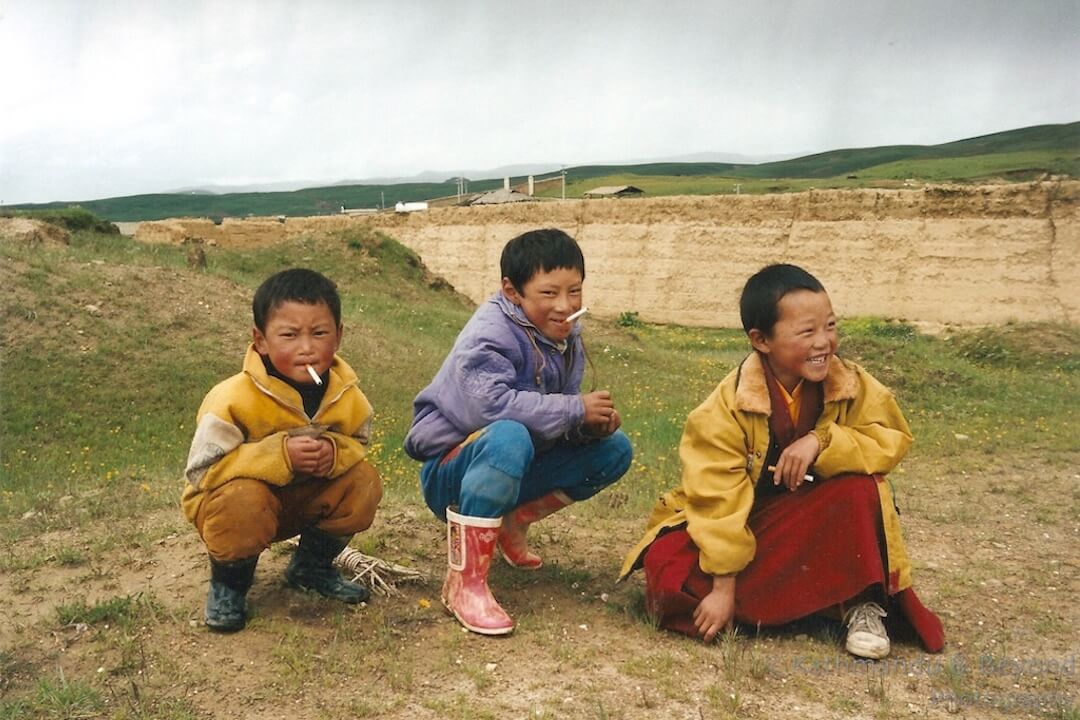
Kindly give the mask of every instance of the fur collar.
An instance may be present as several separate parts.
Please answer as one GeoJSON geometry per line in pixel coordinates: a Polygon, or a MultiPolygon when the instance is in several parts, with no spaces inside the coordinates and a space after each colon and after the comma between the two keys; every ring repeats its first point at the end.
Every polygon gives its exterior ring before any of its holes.
{"type": "MultiPolygon", "coordinates": [[[[758,352],[751,352],[740,366],[735,396],[736,408],[741,411],[771,415],[771,406],[762,361],[758,352]]],[[[833,355],[830,360],[829,370],[823,384],[824,403],[854,399],[858,391],[858,379],[855,372],[837,356],[833,355]]]]}

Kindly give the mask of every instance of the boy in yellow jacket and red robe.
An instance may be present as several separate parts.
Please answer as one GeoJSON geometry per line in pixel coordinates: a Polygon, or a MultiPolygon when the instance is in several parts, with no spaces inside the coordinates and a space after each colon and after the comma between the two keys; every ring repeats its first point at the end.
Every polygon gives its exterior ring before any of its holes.
{"type": "Polygon", "coordinates": [[[913,627],[928,652],[941,651],[945,639],[939,619],[922,605],[912,587],[911,570],[889,484],[882,477],[899,463],[912,443],[911,432],[891,392],[857,364],[839,358],[836,319],[827,293],[814,276],[793,265],[772,265],[749,278],[741,297],[741,318],[754,350],[689,416],[680,445],[682,485],[662,497],[649,518],[647,534],[627,556],[620,577],[645,566],[647,609],[663,627],[711,640],[735,621],[753,625],[779,625],[816,613],[841,612],[848,623],[847,650],[856,656],[879,659],[890,653],[890,641],[882,618],[893,609],[913,627]]]}

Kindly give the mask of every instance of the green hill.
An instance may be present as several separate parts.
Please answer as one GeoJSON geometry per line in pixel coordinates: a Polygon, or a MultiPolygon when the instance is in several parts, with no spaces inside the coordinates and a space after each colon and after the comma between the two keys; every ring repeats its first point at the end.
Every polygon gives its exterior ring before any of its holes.
{"type": "MultiPolygon", "coordinates": [[[[567,168],[567,197],[580,197],[585,190],[601,185],[633,184],[642,188],[649,196],[736,192],[754,193],[799,191],[811,187],[845,187],[892,186],[909,178],[933,182],[1016,181],[1036,179],[1046,174],[1080,177],[1080,122],[1023,128],[931,146],[899,145],[835,150],[784,161],[752,165],[725,163],[651,163],[632,165],[592,165],[567,168]]],[[[374,208],[402,201],[420,201],[453,195],[457,187],[452,183],[407,183],[387,185],[352,185],[312,188],[288,192],[211,194],[197,193],[140,195],[74,203],[68,202],[11,206],[20,209],[62,208],[77,205],[113,222],[192,216],[216,218],[271,215],[306,216],[337,213],[342,208],[374,208]]],[[[470,181],[470,192],[477,193],[501,187],[501,179],[470,181]]],[[[562,189],[544,188],[537,193],[542,197],[559,197],[562,189]]]]}
{"type": "Polygon", "coordinates": [[[901,145],[854,149],[841,149],[786,161],[741,167],[732,174],[739,177],[808,178],[826,178],[855,173],[879,166],[903,161],[957,159],[979,155],[1010,154],[1022,151],[1045,151],[1049,157],[1075,161],[1080,153],[1080,122],[1067,124],[1035,126],[931,146],[901,145]]]}
{"type": "MultiPolygon", "coordinates": [[[[384,202],[391,207],[397,202],[421,201],[454,194],[457,186],[452,182],[440,183],[407,183],[388,185],[351,185],[310,188],[287,192],[261,192],[214,194],[192,192],[148,194],[77,202],[59,202],[5,206],[5,209],[57,209],[76,205],[114,222],[160,219],[174,217],[207,217],[215,219],[248,216],[311,216],[338,213],[341,208],[378,208],[384,202]]],[[[470,182],[470,190],[481,192],[501,186],[502,180],[470,182]]]]}

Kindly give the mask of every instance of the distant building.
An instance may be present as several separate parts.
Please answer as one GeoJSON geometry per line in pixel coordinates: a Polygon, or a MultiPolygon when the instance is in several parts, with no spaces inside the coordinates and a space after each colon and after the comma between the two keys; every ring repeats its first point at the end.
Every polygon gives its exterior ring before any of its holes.
{"type": "Polygon", "coordinates": [[[528,195],[515,191],[503,188],[487,192],[477,196],[468,203],[471,205],[479,205],[500,204],[529,201],[535,200],[528,195]]]}
{"type": "Polygon", "coordinates": [[[620,198],[627,197],[637,197],[643,195],[644,191],[634,186],[625,185],[621,186],[605,186],[592,189],[583,193],[585,198],[612,197],[620,198]]]}

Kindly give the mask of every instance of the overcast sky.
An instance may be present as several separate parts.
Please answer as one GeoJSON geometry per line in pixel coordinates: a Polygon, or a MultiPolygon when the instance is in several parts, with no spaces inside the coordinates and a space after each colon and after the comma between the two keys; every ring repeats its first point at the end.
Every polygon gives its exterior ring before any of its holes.
{"type": "Polygon", "coordinates": [[[516,2],[471,0],[417,2],[317,1],[0,0],[0,203],[79,200],[201,186],[412,175],[427,170],[476,170],[512,164],[620,162],[710,151],[758,156],[890,144],[934,144],[1028,125],[1080,121],[1080,3],[1075,0],[888,0],[729,1],[617,0],[516,2]]]}

